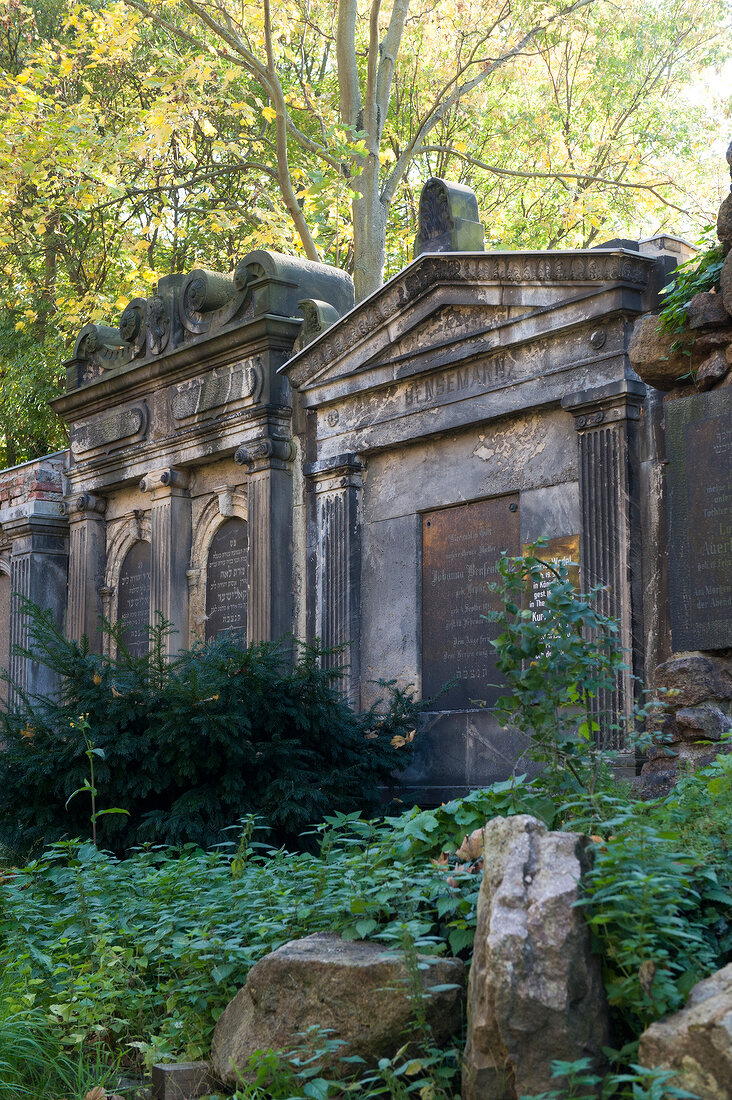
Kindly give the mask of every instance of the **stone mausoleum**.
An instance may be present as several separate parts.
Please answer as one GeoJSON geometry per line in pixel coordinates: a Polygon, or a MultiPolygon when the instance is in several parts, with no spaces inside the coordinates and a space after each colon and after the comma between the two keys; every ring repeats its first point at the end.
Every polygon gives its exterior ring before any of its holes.
{"type": "MultiPolygon", "coordinates": [[[[171,651],[226,630],[238,630],[251,642],[289,634],[346,649],[328,660],[348,663],[347,689],[355,705],[368,706],[380,692],[374,680],[395,678],[427,697],[452,682],[428,716],[404,783],[425,802],[509,775],[523,747],[499,727],[491,708],[500,691],[485,614],[495,599],[488,587],[501,551],[517,554],[541,535],[548,539],[547,555],[576,564],[582,588],[604,584],[603,609],[617,616],[630,667],[609,704],[618,719],[630,712],[634,689],[630,673],[640,676],[670,655],[668,536],[664,487],[667,462],[662,394],[635,374],[627,354],[635,320],[654,307],[672,268],[689,255],[688,245],[669,237],[569,251],[485,252],[475,199],[468,190],[433,179],[423,191],[414,261],[355,308],[351,280],[339,270],[266,251],[253,251],[228,275],[201,270],[162,278],[153,297],[130,302],[116,327],[84,326],[67,365],[66,392],[53,405],[70,427],[70,450],[0,475],[0,616],[10,621],[10,641],[22,642],[26,621],[11,609],[16,591],[54,609],[70,637],[88,636],[94,648],[110,644],[99,630],[100,615],[125,622],[127,646],[141,653],[155,611],[174,624],[171,651]]],[[[16,681],[32,690],[43,689],[42,670],[4,651],[16,681]]],[[[717,641],[732,646],[729,612],[717,641]]]]}

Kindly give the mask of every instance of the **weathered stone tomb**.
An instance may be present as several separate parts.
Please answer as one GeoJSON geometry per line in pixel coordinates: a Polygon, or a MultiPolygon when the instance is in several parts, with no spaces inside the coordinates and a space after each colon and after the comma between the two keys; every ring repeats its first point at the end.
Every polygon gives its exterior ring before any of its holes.
{"type": "MultiPolygon", "coordinates": [[[[628,347],[635,318],[657,304],[658,292],[685,247],[673,237],[573,251],[484,252],[474,199],[438,180],[424,190],[415,261],[354,309],[350,279],[340,271],[260,250],[245,257],[230,276],[203,271],[163,278],[152,299],[131,301],[117,327],[85,326],[67,370],[67,392],[54,403],[71,428],[65,487],[69,546],[68,594],[62,595],[67,633],[102,645],[98,615],[125,620],[127,645],[141,652],[156,611],[174,625],[170,651],[225,630],[238,630],[250,642],[289,634],[344,649],[326,661],[348,662],[347,689],[355,704],[367,707],[381,691],[374,680],[394,678],[425,696],[440,692],[404,781],[418,799],[433,801],[509,774],[524,747],[499,727],[491,708],[501,690],[490,643],[491,582],[501,550],[514,555],[543,535],[553,558],[578,563],[582,588],[603,584],[602,609],[617,616],[630,668],[606,706],[619,721],[630,712],[634,690],[631,678],[669,654],[661,394],[642,383],[629,364],[628,347]]],[[[532,595],[535,614],[541,606],[541,587],[532,595]]],[[[622,751],[621,733],[608,738],[622,751]]]]}

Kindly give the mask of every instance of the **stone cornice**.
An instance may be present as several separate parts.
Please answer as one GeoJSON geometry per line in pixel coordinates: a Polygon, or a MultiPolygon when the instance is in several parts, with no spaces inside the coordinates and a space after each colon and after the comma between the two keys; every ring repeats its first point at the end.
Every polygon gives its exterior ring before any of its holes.
{"type": "Polygon", "coordinates": [[[297,316],[299,299],[316,299],[340,316],[353,305],[353,287],[350,277],[341,270],[300,258],[256,249],[244,257],[232,273],[222,273],[198,269],[187,275],[175,274],[162,277],[152,298],[136,298],[127,305],[117,326],[87,324],[79,332],[71,359],[67,363],[67,394],[110,375],[120,375],[132,364],[174,356],[178,349],[196,347],[200,342],[248,325],[251,321],[270,315],[300,327],[303,319],[297,316]]]}
{"type": "Polygon", "coordinates": [[[494,284],[501,286],[537,285],[590,290],[611,287],[628,287],[640,295],[646,287],[656,261],[647,255],[623,249],[593,250],[468,253],[424,253],[381,288],[353,309],[279,369],[298,388],[329,364],[349,353],[377,329],[386,327],[410,307],[439,285],[494,284]]]}
{"type": "Polygon", "coordinates": [[[52,400],[50,404],[61,417],[72,421],[81,415],[89,415],[107,409],[122,397],[127,402],[146,395],[161,378],[168,384],[200,372],[203,360],[207,370],[229,363],[245,347],[248,357],[277,349],[287,351],[300,323],[299,319],[268,315],[263,315],[245,324],[233,326],[211,337],[200,337],[168,354],[157,358],[132,361],[52,400]]]}

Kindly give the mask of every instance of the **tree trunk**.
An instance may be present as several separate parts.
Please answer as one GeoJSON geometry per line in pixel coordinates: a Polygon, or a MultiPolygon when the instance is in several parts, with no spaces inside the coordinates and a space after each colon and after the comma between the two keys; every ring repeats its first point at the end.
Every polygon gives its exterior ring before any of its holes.
{"type": "Polygon", "coordinates": [[[385,261],[385,246],[388,208],[381,202],[379,183],[379,160],[378,153],[371,152],[362,173],[353,182],[354,188],[359,190],[360,196],[354,199],[352,205],[354,261],[354,286],[356,303],[360,302],[383,284],[385,261]]]}

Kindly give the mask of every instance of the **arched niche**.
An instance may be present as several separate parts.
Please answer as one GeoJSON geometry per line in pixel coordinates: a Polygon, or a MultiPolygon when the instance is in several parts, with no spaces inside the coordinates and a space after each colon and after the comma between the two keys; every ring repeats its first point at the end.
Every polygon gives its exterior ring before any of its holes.
{"type": "Polygon", "coordinates": [[[235,632],[246,641],[247,630],[248,580],[249,569],[248,548],[248,524],[244,519],[236,516],[226,519],[218,526],[209,544],[206,565],[205,590],[206,594],[205,615],[205,638],[210,639],[223,632],[235,632]]]}
{"type": "Polygon", "coordinates": [[[194,525],[190,565],[188,572],[190,643],[212,637],[222,629],[246,629],[249,563],[247,494],[244,486],[216,489],[201,511],[194,525]],[[221,585],[215,605],[213,593],[209,594],[209,564],[213,566],[214,591],[218,586],[217,582],[218,572],[226,573],[224,554],[233,552],[235,575],[219,578],[221,585]],[[209,623],[209,614],[216,607],[236,602],[242,607],[235,623],[221,625],[221,615],[215,615],[209,623]],[[243,597],[225,596],[224,582],[236,582],[243,597]],[[227,529],[237,545],[226,547],[222,546],[227,529]],[[226,527],[230,522],[237,520],[241,526],[226,527]]]}
{"type": "Polygon", "coordinates": [[[149,643],[151,567],[151,556],[150,543],[142,540],[135,541],[125,555],[120,568],[117,591],[117,619],[125,624],[123,639],[127,648],[132,656],[141,656],[148,652],[149,643]]]}

